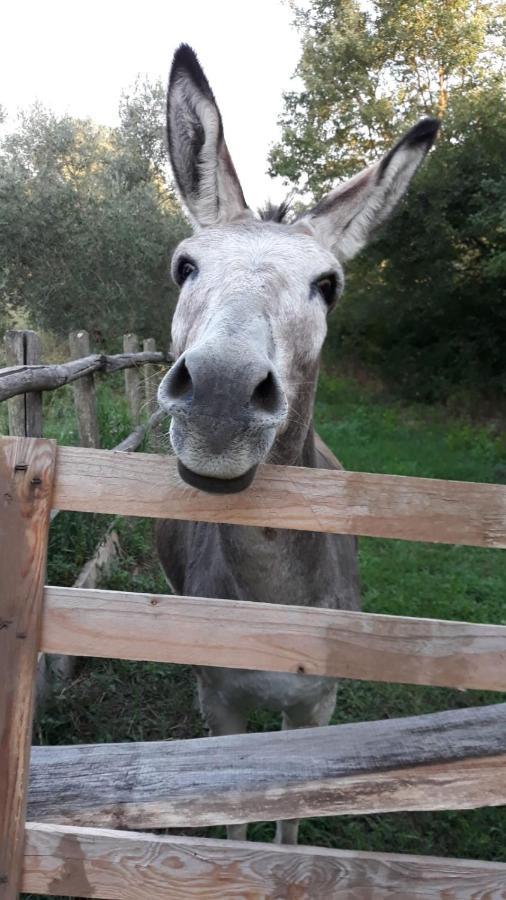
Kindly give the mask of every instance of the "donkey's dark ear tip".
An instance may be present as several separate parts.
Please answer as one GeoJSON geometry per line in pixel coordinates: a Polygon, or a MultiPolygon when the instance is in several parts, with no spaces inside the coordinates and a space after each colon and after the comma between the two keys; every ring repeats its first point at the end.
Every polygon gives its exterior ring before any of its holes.
{"type": "Polygon", "coordinates": [[[212,91],[199,61],[196,53],[192,47],[185,43],[181,43],[175,52],[172,63],[170,78],[170,86],[177,79],[184,75],[188,76],[201,91],[204,95],[214,100],[212,91]]]}
{"type": "Polygon", "coordinates": [[[437,118],[427,117],[420,121],[407,132],[404,139],[405,143],[411,146],[421,143],[426,143],[428,147],[432,146],[440,127],[441,123],[437,118]]]}
{"type": "Polygon", "coordinates": [[[184,68],[187,69],[198,63],[197,55],[191,46],[185,43],[181,43],[174,53],[173,62],[172,64],[173,68],[180,69],[184,68]]]}

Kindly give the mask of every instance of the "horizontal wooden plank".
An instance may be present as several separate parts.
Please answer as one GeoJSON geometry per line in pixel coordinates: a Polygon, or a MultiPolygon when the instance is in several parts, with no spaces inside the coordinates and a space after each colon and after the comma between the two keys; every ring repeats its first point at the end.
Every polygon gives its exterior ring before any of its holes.
{"type": "Polygon", "coordinates": [[[497,547],[506,547],[506,485],[480,484],[351,472],[275,466],[262,466],[251,488],[236,495],[210,495],[189,487],[179,478],[174,457],[140,454],[134,457],[112,451],[60,446],[54,500],[56,508],[72,510],[262,526],[336,533],[346,533],[425,541],[497,547]]]}
{"type": "Polygon", "coordinates": [[[506,804],[506,704],[401,719],[269,733],[262,733],[177,741],[32,748],[28,820],[124,828],[184,827],[338,814],[470,808],[506,804]]]}
{"type": "Polygon", "coordinates": [[[437,620],[400,617],[345,611],[238,601],[57,587],[45,587],[41,649],[47,653],[218,666],[394,682],[506,691],[506,627],[437,620]]]}
{"type": "Polygon", "coordinates": [[[173,836],[158,836],[139,833],[31,823],[27,825],[24,858],[23,891],[53,895],[69,895],[107,900],[177,900],[195,898],[210,900],[259,900],[286,897],[326,900],[353,900],[370,897],[380,900],[395,898],[446,898],[450,900],[467,900],[471,897],[506,897],[506,865],[500,863],[395,854],[370,853],[301,846],[297,847],[173,836]]]}

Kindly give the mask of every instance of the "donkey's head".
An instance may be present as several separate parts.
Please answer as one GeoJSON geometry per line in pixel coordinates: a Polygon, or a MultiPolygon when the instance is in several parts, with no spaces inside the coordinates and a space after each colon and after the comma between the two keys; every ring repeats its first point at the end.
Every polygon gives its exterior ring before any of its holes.
{"type": "Polygon", "coordinates": [[[204,490],[227,492],[240,490],[251,484],[257,465],[267,459],[276,439],[291,443],[292,458],[284,452],[283,462],[296,462],[309,428],[320,353],[327,329],[326,319],[344,287],[342,263],[356,254],[395,206],[434,140],[439,123],[431,118],[420,121],[382,159],[330,193],[313,208],[292,222],[258,220],[248,207],[225,142],[220,113],[207,80],[192,49],[183,44],[175,54],[170,77],[167,105],[168,141],[173,172],[183,200],[195,224],[194,234],[179,245],[172,260],[172,274],[181,291],[172,326],[173,350],[176,362],[159,387],[159,403],[172,417],[170,436],[183,480],[204,490]]]}

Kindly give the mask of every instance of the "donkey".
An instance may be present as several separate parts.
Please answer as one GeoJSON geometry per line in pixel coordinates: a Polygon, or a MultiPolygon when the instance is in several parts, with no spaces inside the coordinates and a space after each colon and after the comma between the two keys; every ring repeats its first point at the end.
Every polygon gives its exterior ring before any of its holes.
{"type": "MultiPolygon", "coordinates": [[[[264,220],[249,210],[224,138],[221,116],[208,82],[193,50],[184,44],[175,53],[170,76],[167,103],[168,146],[174,176],[183,201],[195,225],[194,234],[180,243],[172,259],[172,275],[181,290],[172,325],[174,365],[162,380],[158,394],[159,406],[171,416],[170,438],[182,481],[202,491],[226,493],[245,490],[252,482],[259,463],[329,468],[340,465],[315,435],[312,418],[320,355],[327,328],[326,317],[338,301],[344,282],[342,264],[357,253],[397,203],[434,140],[440,123],[428,118],[420,121],[377,163],[326,195],[316,206],[288,223],[285,208],[264,220]]],[[[347,536],[165,520],[157,528],[157,550],[168,581],[178,594],[355,610],[359,608],[356,538],[347,536]]],[[[336,703],[336,680],[312,676],[205,667],[196,670],[200,706],[211,735],[244,733],[251,708],[262,706],[282,714],[282,728],[327,725],[336,703]]],[[[277,822],[276,842],[297,843],[298,821],[277,822]]],[[[247,825],[230,825],[229,836],[244,840],[247,825]]]]}

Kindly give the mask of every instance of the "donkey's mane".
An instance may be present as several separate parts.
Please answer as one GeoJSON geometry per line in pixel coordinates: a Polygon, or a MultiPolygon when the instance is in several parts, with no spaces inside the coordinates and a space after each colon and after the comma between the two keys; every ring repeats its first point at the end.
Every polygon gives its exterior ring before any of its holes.
{"type": "Polygon", "coordinates": [[[258,211],[261,219],[264,221],[269,221],[279,223],[285,223],[290,207],[290,203],[287,199],[279,204],[274,204],[269,201],[267,204],[258,211]]]}

